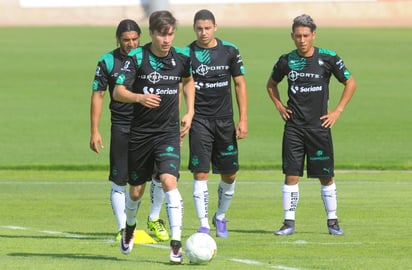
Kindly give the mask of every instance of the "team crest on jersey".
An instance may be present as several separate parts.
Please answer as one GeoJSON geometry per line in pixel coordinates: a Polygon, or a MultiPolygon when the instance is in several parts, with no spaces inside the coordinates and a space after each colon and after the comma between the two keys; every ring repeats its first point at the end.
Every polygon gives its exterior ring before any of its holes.
{"type": "Polygon", "coordinates": [[[238,61],[237,59],[237,63],[243,63],[243,62],[242,58],[240,54],[238,54],[237,57],[238,61]]]}
{"type": "Polygon", "coordinates": [[[101,76],[101,67],[99,66],[97,66],[95,74],[98,78],[99,77],[101,76]]]}
{"type": "Polygon", "coordinates": [[[123,71],[128,71],[129,72],[130,71],[129,67],[130,65],[130,61],[126,60],[128,61],[125,61],[123,67],[120,69],[123,71]]]}

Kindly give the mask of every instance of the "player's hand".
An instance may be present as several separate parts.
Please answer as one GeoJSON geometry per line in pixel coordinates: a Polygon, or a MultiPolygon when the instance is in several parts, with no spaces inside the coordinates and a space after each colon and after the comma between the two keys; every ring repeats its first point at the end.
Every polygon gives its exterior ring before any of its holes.
{"type": "Polygon", "coordinates": [[[288,108],[282,105],[278,110],[281,116],[284,121],[288,121],[290,119],[292,112],[293,111],[288,108]]]}
{"type": "Polygon", "coordinates": [[[160,106],[161,98],[159,95],[153,94],[142,94],[144,95],[140,95],[139,103],[146,107],[151,108],[156,108],[160,106]]]}
{"type": "Polygon", "coordinates": [[[186,115],[183,116],[181,120],[181,128],[182,126],[180,133],[181,143],[183,139],[186,135],[187,135],[190,129],[192,121],[192,117],[186,114],[186,115]]]}
{"type": "Polygon", "coordinates": [[[99,148],[103,149],[104,147],[101,135],[99,134],[101,133],[96,133],[98,134],[92,134],[90,140],[90,149],[98,154],[100,153],[100,152],[99,148]]]}
{"type": "Polygon", "coordinates": [[[239,139],[243,139],[247,137],[248,133],[248,126],[246,121],[240,121],[236,129],[236,137],[239,141],[239,139]]]}
{"type": "Polygon", "coordinates": [[[323,121],[321,125],[322,127],[327,128],[332,128],[340,116],[341,112],[337,110],[332,110],[334,111],[330,111],[328,114],[321,117],[320,118],[321,121],[323,121]]]}

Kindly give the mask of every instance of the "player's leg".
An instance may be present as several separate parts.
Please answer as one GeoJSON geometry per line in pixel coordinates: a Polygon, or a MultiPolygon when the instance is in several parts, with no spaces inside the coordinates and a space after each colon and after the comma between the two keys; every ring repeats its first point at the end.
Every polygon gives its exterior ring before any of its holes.
{"type": "Polygon", "coordinates": [[[235,182],[236,174],[221,174],[221,180],[218,187],[218,207],[216,212],[213,217],[213,224],[216,228],[216,237],[226,238],[230,235],[226,225],[227,221],[225,217],[227,212],[228,211],[234,196],[235,192],[235,182]]]}
{"type": "Polygon", "coordinates": [[[180,166],[180,136],[179,131],[175,133],[167,133],[162,136],[157,136],[156,139],[155,149],[154,153],[155,157],[156,168],[165,193],[166,205],[166,210],[167,212],[171,235],[169,261],[174,264],[181,264],[183,261],[181,237],[182,233],[183,211],[183,200],[178,188],[178,181],[180,166]]]}
{"type": "Polygon", "coordinates": [[[196,213],[199,220],[200,226],[197,232],[206,233],[210,233],[210,227],[208,219],[208,207],[209,203],[208,182],[208,173],[197,172],[193,174],[194,179],[193,188],[193,197],[196,213]]]}
{"type": "Polygon", "coordinates": [[[129,127],[117,126],[112,126],[111,129],[110,158],[110,169],[109,180],[112,182],[110,196],[110,200],[112,208],[117,224],[117,229],[116,240],[120,241],[123,229],[124,229],[126,221],[125,207],[126,195],[126,189],[128,178],[128,154],[124,154],[128,152],[128,140],[130,132],[129,127]]]}
{"type": "Polygon", "coordinates": [[[210,229],[208,218],[208,206],[209,202],[208,181],[212,148],[213,136],[211,132],[210,122],[207,120],[199,119],[194,119],[189,134],[190,155],[189,162],[189,168],[193,174],[193,196],[195,208],[200,225],[198,232],[209,233],[210,229]]]}
{"type": "Polygon", "coordinates": [[[144,137],[134,136],[132,141],[129,141],[128,153],[129,189],[128,197],[126,195],[126,205],[125,209],[126,215],[126,224],[122,239],[120,242],[120,249],[123,254],[127,254],[131,252],[134,242],[134,233],[137,223],[136,219],[141,200],[145,190],[146,184],[150,179],[154,168],[153,147],[153,140],[148,140],[144,137]]]}
{"type": "Polygon", "coordinates": [[[238,150],[235,127],[234,121],[231,119],[226,119],[224,120],[216,120],[215,135],[215,140],[212,152],[212,163],[213,173],[219,173],[221,176],[221,180],[218,187],[218,207],[213,219],[213,223],[216,228],[216,236],[225,238],[229,236],[229,233],[226,224],[227,220],[225,218],[235,193],[236,173],[239,169],[238,150]]]}
{"type": "Polygon", "coordinates": [[[160,218],[160,214],[163,203],[165,196],[163,189],[163,187],[157,174],[154,174],[151,181],[150,192],[150,210],[147,223],[148,228],[152,231],[157,239],[161,241],[165,241],[169,240],[169,234],[165,226],[163,219],[160,218]]]}
{"type": "Polygon", "coordinates": [[[337,213],[337,198],[336,185],[333,179],[334,173],[334,159],[332,139],[330,129],[322,129],[309,130],[307,136],[307,165],[308,177],[315,178],[319,178],[321,186],[321,195],[324,205],[327,218],[327,224],[329,233],[335,235],[342,235],[343,231],[339,228],[337,213]]]}
{"type": "Polygon", "coordinates": [[[113,212],[114,215],[117,223],[117,229],[116,238],[115,236],[116,241],[120,241],[124,228],[126,221],[125,207],[126,197],[126,186],[124,185],[119,185],[114,182],[112,182],[112,184],[110,196],[110,200],[113,212]]]}
{"type": "Polygon", "coordinates": [[[166,205],[166,210],[168,214],[168,220],[170,225],[171,239],[171,250],[169,259],[171,263],[182,263],[183,258],[182,256],[182,252],[181,235],[182,231],[183,209],[183,200],[179,191],[177,187],[177,178],[170,174],[164,173],[166,174],[161,174],[161,180],[163,185],[165,189],[166,205]]]}
{"type": "Polygon", "coordinates": [[[340,228],[337,215],[337,196],[336,185],[332,178],[320,178],[321,186],[321,195],[324,205],[327,217],[327,224],[329,233],[333,235],[343,235],[344,233],[340,228]]]}
{"type": "Polygon", "coordinates": [[[126,205],[125,209],[126,217],[126,225],[120,243],[120,249],[123,254],[127,254],[131,252],[133,248],[134,242],[134,234],[137,223],[136,216],[141,203],[141,198],[144,193],[146,183],[145,182],[142,184],[134,185],[130,184],[129,192],[126,197],[126,205]]]}
{"type": "Polygon", "coordinates": [[[289,235],[294,233],[295,227],[295,221],[296,211],[300,196],[299,191],[299,187],[298,183],[299,179],[299,176],[290,175],[286,175],[284,184],[282,188],[282,203],[284,211],[284,220],[283,224],[281,228],[275,232],[275,235],[289,235]]]}
{"type": "Polygon", "coordinates": [[[294,233],[295,229],[295,224],[296,212],[300,196],[299,189],[299,177],[303,175],[304,159],[305,155],[304,142],[304,135],[301,130],[295,128],[285,127],[282,146],[283,172],[285,175],[285,179],[282,188],[282,203],[284,211],[284,221],[282,227],[273,233],[276,235],[290,235],[294,233]]]}

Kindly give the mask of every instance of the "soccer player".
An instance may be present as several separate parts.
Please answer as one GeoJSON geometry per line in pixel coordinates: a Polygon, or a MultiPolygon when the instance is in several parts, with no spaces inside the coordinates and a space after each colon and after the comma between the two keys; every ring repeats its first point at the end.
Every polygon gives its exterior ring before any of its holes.
{"type": "MultiPolygon", "coordinates": [[[[134,49],[138,46],[141,33],[141,29],[135,21],[128,19],[124,19],[118,24],[116,32],[117,48],[105,54],[99,59],[96,70],[92,90],[90,115],[91,123],[90,149],[99,154],[104,145],[99,129],[99,124],[102,112],[103,102],[107,89],[109,89],[110,95],[111,125],[110,160],[110,168],[109,179],[112,183],[110,197],[113,212],[117,222],[117,227],[116,240],[120,241],[126,218],[125,209],[125,194],[128,175],[127,159],[128,145],[128,141],[133,110],[133,105],[119,102],[113,100],[113,90],[124,59],[130,51],[134,49]]],[[[169,235],[162,221],[159,217],[164,195],[161,184],[153,180],[151,190],[153,194],[153,198],[148,223],[149,228],[153,230],[156,237],[160,240],[169,240],[169,235]]]]}
{"type": "Polygon", "coordinates": [[[169,259],[171,263],[181,264],[183,259],[181,238],[183,211],[183,202],[178,187],[177,179],[179,175],[180,165],[180,141],[189,131],[194,113],[194,82],[191,74],[190,57],[189,52],[172,46],[175,36],[176,20],[169,11],[156,11],[149,16],[149,27],[151,42],[130,52],[128,57],[125,61],[114,90],[114,98],[120,102],[134,103],[134,115],[131,126],[131,132],[129,142],[129,195],[126,200],[126,227],[120,244],[121,252],[127,254],[132,251],[137,212],[145,189],[146,181],[150,179],[155,167],[165,192],[166,205],[171,233],[171,247],[169,259]],[[182,81],[186,104],[186,112],[180,121],[181,129],[179,123],[179,107],[180,83],[182,81]]]}
{"type": "Polygon", "coordinates": [[[296,49],[280,57],[275,64],[267,84],[267,90],[270,97],[285,123],[282,148],[283,171],[285,178],[282,190],[283,196],[284,220],[283,226],[279,230],[275,231],[275,235],[292,235],[295,230],[295,214],[299,199],[299,177],[303,176],[304,163],[306,156],[307,177],[312,178],[318,178],[321,185],[321,193],[327,217],[327,227],[330,234],[335,235],[344,235],[338,223],[336,185],[333,179],[334,175],[334,158],[331,129],[339,118],[355,92],[356,86],[355,80],[340,57],[333,51],[322,48],[314,47],[313,43],[316,37],[316,25],[311,17],[305,14],[297,17],[293,21],[291,37],[295,44],[296,49]],[[333,110],[328,110],[329,86],[331,74],[344,86],[339,102],[333,110]],[[278,84],[287,76],[288,88],[288,97],[287,106],[281,102],[278,84]]]}
{"type": "Polygon", "coordinates": [[[189,45],[191,54],[193,75],[195,82],[196,93],[195,98],[195,114],[189,134],[190,153],[189,168],[194,176],[193,195],[196,210],[200,223],[198,232],[209,233],[210,229],[208,217],[208,204],[209,200],[208,185],[208,180],[211,163],[213,173],[220,174],[221,178],[218,189],[218,207],[211,221],[216,228],[216,236],[224,238],[229,236],[225,217],[234,196],[236,174],[239,168],[237,140],[247,138],[248,128],[247,114],[248,106],[247,89],[245,79],[245,70],[241,56],[237,47],[233,44],[219,39],[215,37],[217,26],[214,15],[208,10],[202,9],[195,14],[193,26],[197,39],[189,45]],[[233,118],[232,90],[231,83],[233,78],[239,113],[239,119],[236,127],[233,118]]]}

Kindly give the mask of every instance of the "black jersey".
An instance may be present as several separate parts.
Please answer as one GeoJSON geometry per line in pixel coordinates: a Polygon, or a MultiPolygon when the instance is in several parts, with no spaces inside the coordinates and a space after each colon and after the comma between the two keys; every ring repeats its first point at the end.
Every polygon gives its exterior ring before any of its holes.
{"type": "Polygon", "coordinates": [[[316,128],[321,126],[321,122],[320,117],[327,114],[328,109],[329,91],[329,84],[332,73],[343,84],[351,75],[341,58],[335,52],[320,48],[315,48],[314,53],[311,57],[301,57],[296,50],[281,56],[273,67],[271,77],[274,81],[279,82],[287,75],[288,81],[288,96],[287,107],[293,111],[291,118],[287,121],[286,125],[293,125],[301,127],[316,128]]]}
{"type": "Polygon", "coordinates": [[[217,39],[217,46],[210,48],[199,48],[195,42],[189,44],[192,64],[192,70],[195,83],[196,92],[195,97],[195,118],[224,118],[233,117],[232,95],[231,84],[232,77],[240,76],[245,74],[243,62],[238,49],[234,44],[217,39]]]}
{"type": "Polygon", "coordinates": [[[133,117],[133,105],[131,104],[119,102],[113,99],[113,90],[122,65],[123,61],[126,57],[120,53],[120,47],[114,50],[103,55],[98,61],[92,88],[93,91],[105,91],[109,88],[110,96],[110,100],[111,120],[112,124],[125,125],[130,125],[131,121],[133,117]]]}
{"type": "Polygon", "coordinates": [[[154,109],[148,108],[138,103],[134,103],[134,116],[132,122],[132,129],[141,132],[161,132],[174,130],[179,127],[179,84],[183,78],[190,77],[191,75],[190,58],[188,50],[184,50],[174,47],[171,48],[168,55],[164,57],[158,57],[150,52],[150,43],[142,47],[139,47],[131,51],[122,68],[122,73],[119,77],[116,83],[126,85],[132,85],[131,89],[134,93],[145,94],[158,94],[161,98],[161,102],[159,107],[154,109]]]}

